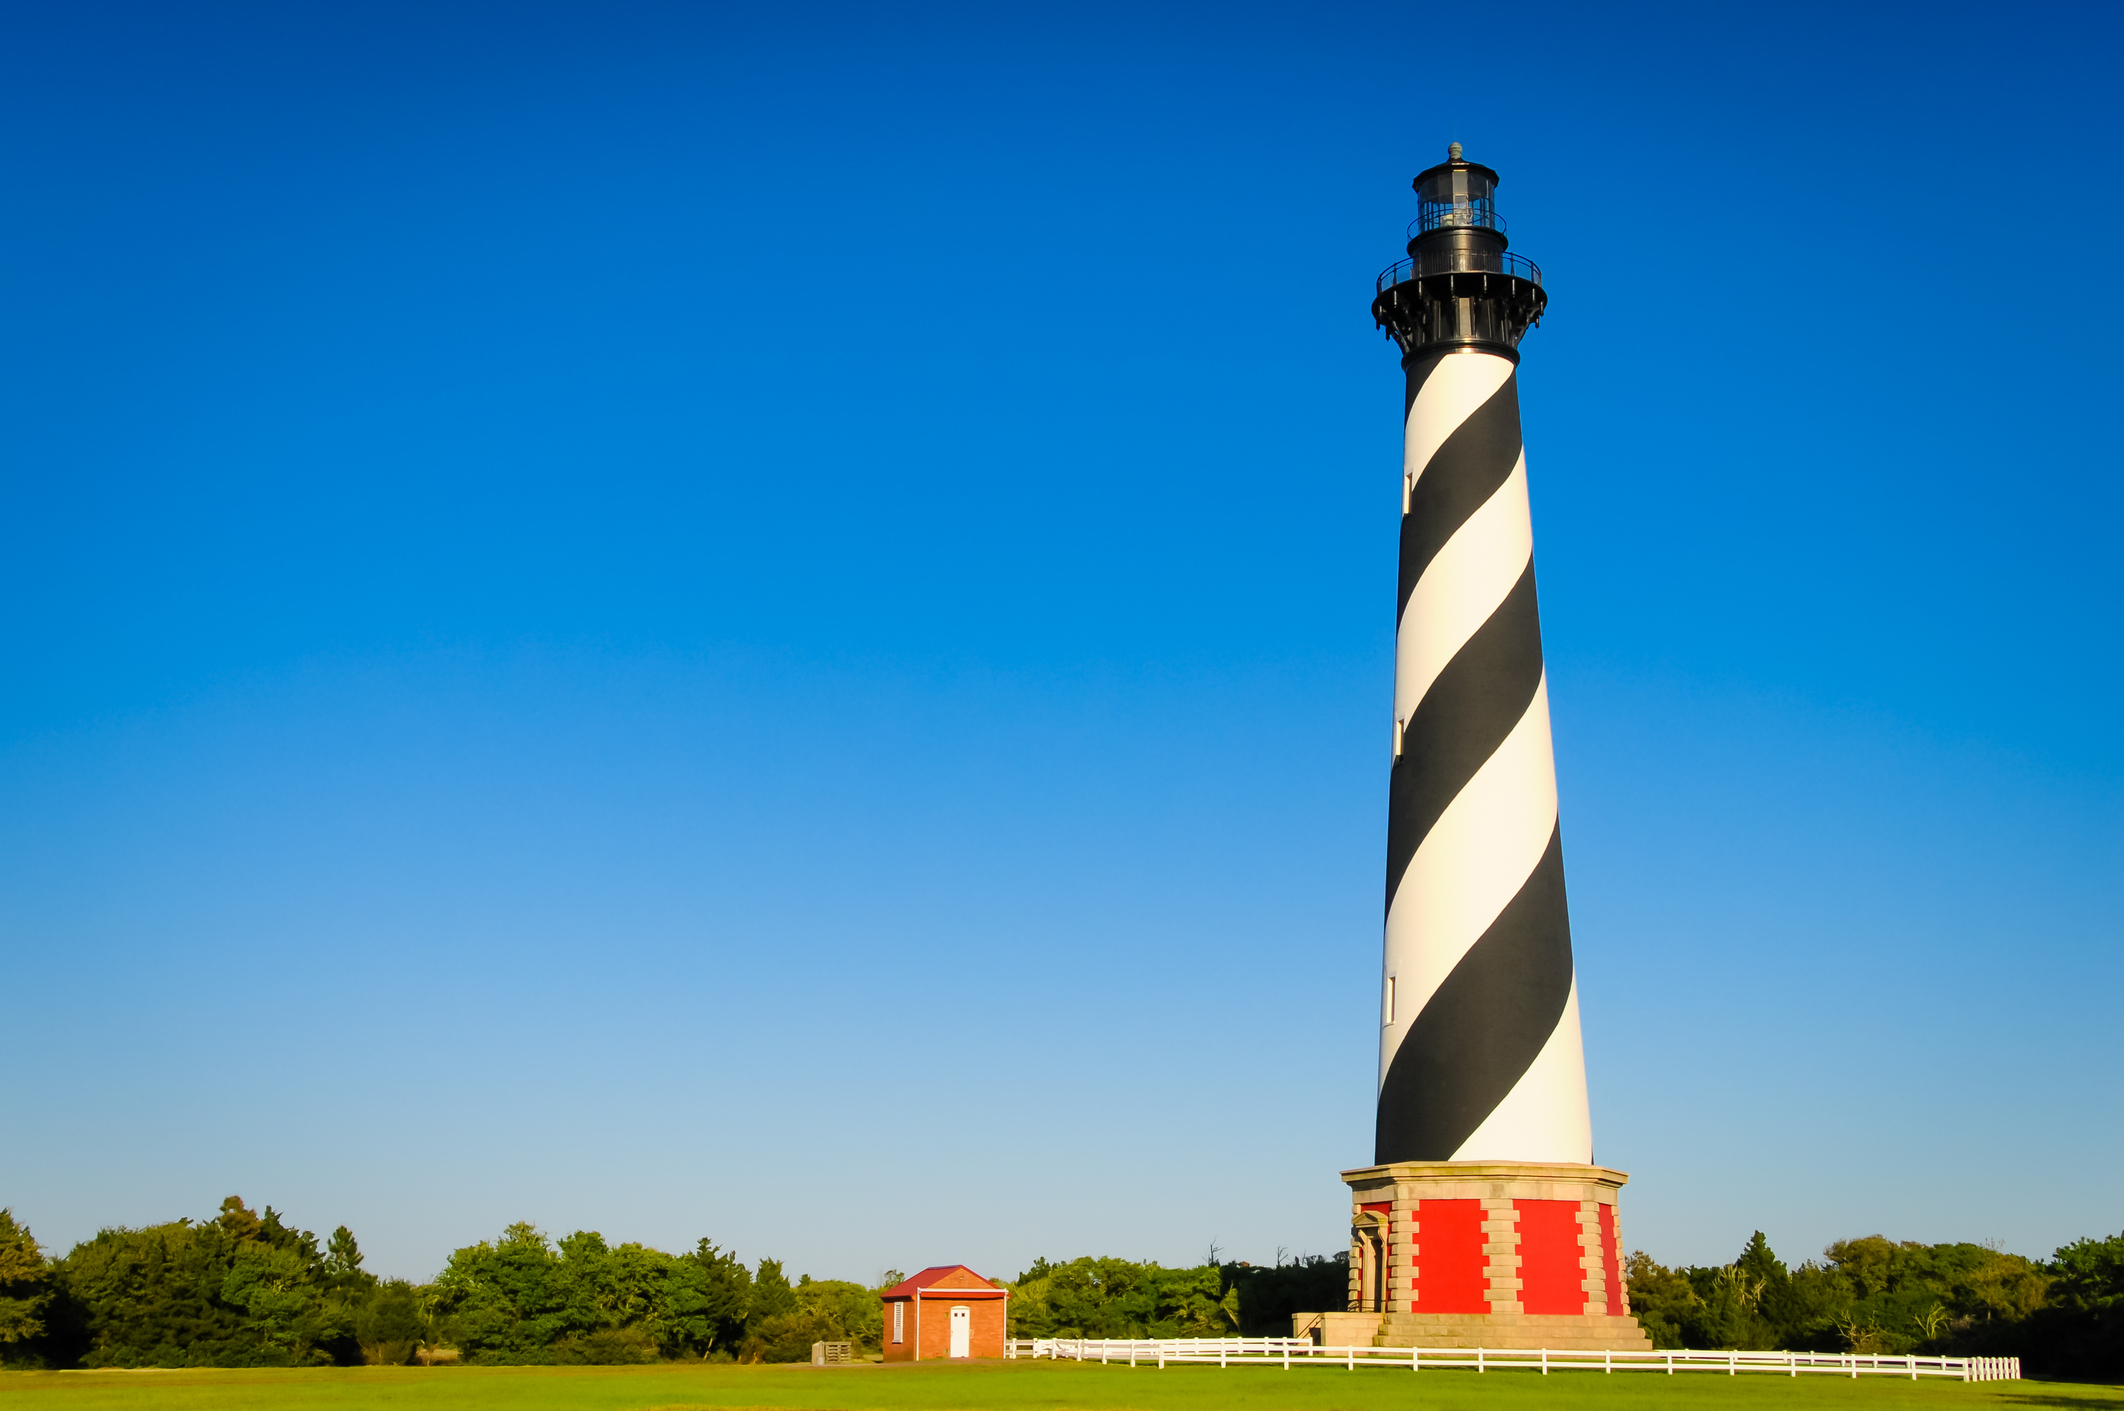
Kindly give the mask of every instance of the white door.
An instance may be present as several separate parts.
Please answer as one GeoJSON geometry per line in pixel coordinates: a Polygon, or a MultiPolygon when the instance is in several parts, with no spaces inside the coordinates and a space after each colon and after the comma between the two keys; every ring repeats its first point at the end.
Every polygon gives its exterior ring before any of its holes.
{"type": "Polygon", "coordinates": [[[950,1358],[970,1358],[970,1307],[962,1305],[950,1308],[950,1331],[949,1354],[950,1358]]]}

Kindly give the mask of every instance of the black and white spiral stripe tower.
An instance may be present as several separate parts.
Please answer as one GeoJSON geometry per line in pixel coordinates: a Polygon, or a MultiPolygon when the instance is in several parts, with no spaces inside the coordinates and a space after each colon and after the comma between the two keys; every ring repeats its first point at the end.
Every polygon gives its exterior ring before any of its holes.
{"type": "Polygon", "coordinates": [[[1420,204],[1407,259],[1380,276],[1373,316],[1401,348],[1407,379],[1376,1163],[1491,1161],[1590,1164],[1591,1135],[1565,886],[1516,376],[1519,343],[1546,306],[1538,267],[1507,250],[1504,222],[1494,212],[1495,171],[1464,160],[1456,143],[1448,161],[1415,178],[1420,204]]]}

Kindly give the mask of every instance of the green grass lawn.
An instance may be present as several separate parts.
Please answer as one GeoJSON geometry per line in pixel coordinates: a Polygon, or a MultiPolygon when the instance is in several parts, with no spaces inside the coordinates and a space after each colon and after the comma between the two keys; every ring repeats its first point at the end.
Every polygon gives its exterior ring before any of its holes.
{"type": "Polygon", "coordinates": [[[632,1368],[488,1368],[0,1373],[0,1403],[14,1411],[350,1411],[688,1411],[692,1408],[818,1408],[822,1411],[1054,1408],[1087,1411],[1241,1408],[1251,1411],[1369,1411],[1370,1407],[1515,1411],[1519,1408],[1731,1408],[1909,1407],[2124,1409],[2124,1388],[2031,1382],[1969,1383],[1866,1378],[1573,1373],[1363,1370],[1328,1367],[1136,1368],[1023,1361],[817,1369],[807,1366],[663,1366],[632,1368]]]}

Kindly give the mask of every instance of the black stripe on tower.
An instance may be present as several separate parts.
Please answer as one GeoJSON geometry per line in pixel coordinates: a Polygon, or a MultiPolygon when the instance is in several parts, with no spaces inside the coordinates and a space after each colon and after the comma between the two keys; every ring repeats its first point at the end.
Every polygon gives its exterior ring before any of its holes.
{"type": "Polygon", "coordinates": [[[1562,1018],[1572,984],[1573,970],[1559,828],[1526,883],[1430,998],[1397,1049],[1378,1097],[1374,1163],[1448,1160],[1506,1097],[1535,1060],[1562,1018]]]}

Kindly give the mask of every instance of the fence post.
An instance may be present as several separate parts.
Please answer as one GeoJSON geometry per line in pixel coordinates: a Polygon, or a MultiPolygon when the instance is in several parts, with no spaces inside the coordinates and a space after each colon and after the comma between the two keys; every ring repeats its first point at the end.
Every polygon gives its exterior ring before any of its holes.
{"type": "Polygon", "coordinates": [[[1545,1376],[1548,1375],[1548,1367],[1545,1347],[1540,1350],[1540,1360],[1541,1374],[1545,1376]]]}
{"type": "Polygon", "coordinates": [[[1477,1347],[1477,1369],[1480,1374],[1486,1370],[1484,1365],[1483,1348],[1477,1347]]]}
{"type": "Polygon", "coordinates": [[[1734,1376],[1737,1372],[1737,1350],[1731,1350],[1729,1353],[1729,1376],[1734,1376]]]}
{"type": "Polygon", "coordinates": [[[1412,1372],[1420,1370],[1420,1348],[1416,1346],[1412,1345],[1411,1349],[1412,1357],[1412,1372]]]}

